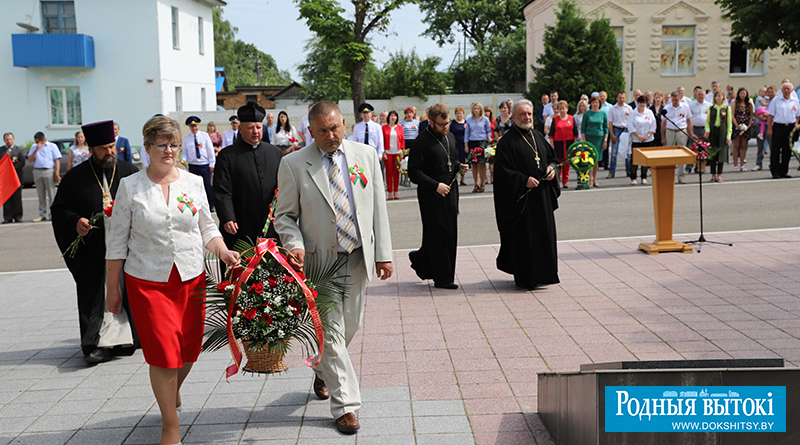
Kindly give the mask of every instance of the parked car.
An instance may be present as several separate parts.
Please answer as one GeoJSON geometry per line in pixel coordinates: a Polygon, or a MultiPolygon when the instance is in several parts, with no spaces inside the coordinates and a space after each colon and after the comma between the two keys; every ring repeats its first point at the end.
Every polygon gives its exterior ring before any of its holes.
{"type": "MultiPolygon", "coordinates": [[[[68,160],[69,148],[73,142],[73,139],[57,139],[49,141],[57,145],[62,155],[60,169],[60,173],[62,177],[66,173],[68,160]]],[[[27,161],[23,168],[23,187],[31,187],[34,185],[33,174],[33,163],[27,161]]]]}

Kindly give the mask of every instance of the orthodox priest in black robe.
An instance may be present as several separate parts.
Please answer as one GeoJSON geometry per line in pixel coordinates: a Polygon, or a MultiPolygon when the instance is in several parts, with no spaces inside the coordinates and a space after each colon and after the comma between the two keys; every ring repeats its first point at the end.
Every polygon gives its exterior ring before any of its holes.
{"type": "MultiPolygon", "coordinates": [[[[220,231],[228,248],[232,250],[239,239],[255,245],[257,238],[262,237],[263,230],[270,212],[270,207],[276,195],[277,183],[277,174],[282,154],[280,149],[270,144],[262,142],[263,126],[262,122],[265,116],[265,109],[251,101],[238,110],[241,138],[219,152],[214,172],[213,191],[216,209],[220,224],[220,231]]],[[[270,223],[267,237],[277,239],[277,234],[270,223]]]]}
{"type": "Polygon", "coordinates": [[[500,233],[501,247],[496,261],[498,269],[513,275],[517,286],[528,289],[543,285],[559,283],[557,261],[556,231],[554,213],[558,206],[557,199],[560,194],[559,183],[555,180],[558,162],[553,149],[540,132],[531,128],[533,120],[533,108],[530,101],[522,100],[515,105],[513,113],[514,127],[503,136],[497,146],[494,164],[494,198],[497,224],[500,233]]]}
{"type": "MultiPolygon", "coordinates": [[[[133,341],[132,345],[120,344],[112,349],[107,343],[116,343],[113,339],[101,341],[101,327],[108,328],[109,321],[113,326],[102,334],[117,337],[114,314],[105,315],[106,266],[105,217],[100,218],[90,227],[89,220],[92,216],[104,210],[104,200],[106,205],[114,199],[121,179],[137,172],[138,168],[127,162],[117,159],[113,125],[113,121],[106,121],[82,126],[91,154],[89,159],[69,170],[60,183],[51,208],[53,229],[59,249],[63,253],[80,234],[85,235],[74,256],[64,255],[64,260],[76,283],[77,290],[81,345],[85,360],[90,364],[109,360],[114,355],[131,355],[139,344],[132,318],[126,315],[123,323],[129,323],[133,341]]],[[[125,314],[131,314],[123,284],[122,291],[125,314]]]]}
{"type": "Polygon", "coordinates": [[[419,134],[409,152],[408,171],[408,178],[417,185],[417,194],[422,222],[422,245],[420,249],[409,253],[412,267],[421,279],[432,279],[436,287],[454,289],[458,287],[454,282],[456,259],[458,203],[459,199],[458,186],[452,187],[454,178],[460,170],[464,171],[467,166],[459,163],[455,137],[448,131],[449,111],[443,104],[436,104],[428,111],[428,117],[432,124],[419,134]]]}

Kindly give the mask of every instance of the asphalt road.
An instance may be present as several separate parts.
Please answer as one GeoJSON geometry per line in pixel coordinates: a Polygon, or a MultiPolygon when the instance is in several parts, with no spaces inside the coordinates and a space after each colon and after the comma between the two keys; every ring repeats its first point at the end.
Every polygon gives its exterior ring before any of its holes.
{"type": "MultiPolygon", "coordinates": [[[[710,175],[703,175],[705,233],[799,227],[800,201],[795,195],[800,191],[800,174],[797,170],[797,162],[792,160],[790,171],[795,177],[791,179],[772,180],[766,171],[723,174],[724,183],[709,184],[710,175]]],[[[628,178],[605,179],[606,171],[598,174],[601,187],[588,191],[574,191],[574,174],[571,178],[571,188],[563,192],[556,213],[558,240],[568,240],[655,235],[651,186],[632,186],[628,178]]],[[[0,225],[0,272],[65,268],[54,240],[51,223],[25,223],[0,225]]],[[[471,194],[472,178],[467,178],[470,185],[460,187],[459,246],[499,244],[499,237],[495,223],[491,184],[483,194],[471,194]]],[[[415,188],[400,188],[401,199],[387,202],[392,231],[393,247],[397,250],[416,249],[421,241],[421,226],[415,188]]],[[[693,174],[686,185],[676,185],[674,234],[695,234],[676,238],[680,240],[695,239],[700,230],[698,178],[693,174]]],[[[38,203],[35,189],[24,189],[23,193],[24,219],[28,221],[37,216],[38,203]]],[[[724,234],[714,235],[715,240],[724,241],[724,234]]]]}

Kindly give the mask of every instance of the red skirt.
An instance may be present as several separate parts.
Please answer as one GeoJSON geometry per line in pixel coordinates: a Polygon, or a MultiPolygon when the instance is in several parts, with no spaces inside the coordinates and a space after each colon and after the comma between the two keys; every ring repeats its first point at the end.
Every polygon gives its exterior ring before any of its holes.
{"type": "Polygon", "coordinates": [[[182,283],[177,268],[173,265],[169,280],[165,283],[142,280],[126,274],[126,286],[131,310],[137,330],[146,362],[154,366],[171,369],[182,368],[185,363],[196,361],[200,353],[204,331],[205,310],[203,305],[204,295],[193,292],[206,287],[205,273],[182,283]]]}

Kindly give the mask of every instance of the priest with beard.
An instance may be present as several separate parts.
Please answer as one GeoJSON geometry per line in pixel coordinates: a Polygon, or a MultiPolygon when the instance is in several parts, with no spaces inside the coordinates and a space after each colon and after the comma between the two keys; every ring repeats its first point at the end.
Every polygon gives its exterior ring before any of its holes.
{"type": "MultiPolygon", "coordinates": [[[[258,238],[264,236],[263,232],[277,188],[277,174],[282,155],[281,150],[275,146],[262,141],[264,119],[266,114],[265,109],[252,100],[237,110],[238,120],[241,121],[239,132],[240,137],[230,146],[219,152],[214,172],[213,193],[221,233],[227,247],[233,250],[237,241],[242,240],[250,244],[255,244],[258,238]]],[[[271,224],[265,237],[278,238],[271,224]]]]}
{"type": "Polygon", "coordinates": [[[451,187],[454,179],[460,169],[462,176],[469,165],[459,163],[455,138],[449,131],[449,109],[444,104],[436,104],[429,109],[428,114],[429,126],[419,134],[409,152],[408,176],[411,181],[418,185],[417,194],[422,222],[422,245],[420,249],[409,253],[412,267],[421,279],[433,279],[435,287],[447,289],[457,289],[458,285],[454,283],[456,259],[458,202],[459,200],[458,187],[451,187]]]}
{"type": "Polygon", "coordinates": [[[514,105],[512,113],[514,127],[505,134],[498,144],[495,157],[494,199],[497,225],[500,233],[501,244],[496,263],[499,270],[513,275],[516,286],[532,290],[538,286],[559,283],[557,261],[556,231],[554,212],[558,207],[557,199],[560,194],[559,181],[553,181],[558,165],[554,150],[539,131],[532,129],[533,107],[531,101],[521,100],[514,105]]]}
{"type": "Polygon", "coordinates": [[[106,269],[105,265],[106,243],[105,215],[90,225],[89,218],[112,205],[121,179],[137,172],[138,168],[127,162],[117,159],[116,146],[113,121],[108,120],[81,126],[90,150],[90,159],[70,169],[61,182],[51,208],[53,229],[59,249],[65,253],[70,245],[78,236],[84,237],[73,258],[67,253],[63,257],[76,283],[81,344],[85,362],[92,364],[107,361],[114,355],[131,355],[139,344],[132,318],[127,317],[130,313],[123,279],[120,286],[123,297],[124,314],[115,315],[105,310],[106,269]]]}

